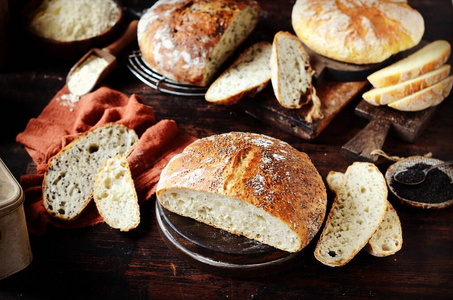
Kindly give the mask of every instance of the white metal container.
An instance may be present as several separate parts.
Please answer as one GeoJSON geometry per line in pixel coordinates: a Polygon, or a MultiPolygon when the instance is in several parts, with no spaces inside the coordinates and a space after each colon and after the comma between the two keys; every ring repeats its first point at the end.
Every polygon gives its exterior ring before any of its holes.
{"type": "Polygon", "coordinates": [[[23,205],[24,200],[24,196],[22,188],[1,159],[0,160],[0,280],[24,269],[32,262],[32,254],[31,250],[23,205]]]}

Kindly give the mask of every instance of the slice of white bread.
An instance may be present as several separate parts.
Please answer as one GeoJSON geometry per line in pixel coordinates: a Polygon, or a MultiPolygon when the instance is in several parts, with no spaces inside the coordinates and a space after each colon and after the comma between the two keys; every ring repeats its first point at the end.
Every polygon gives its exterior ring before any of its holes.
{"type": "Polygon", "coordinates": [[[319,240],[316,246],[314,254],[316,259],[322,263],[329,266],[342,266],[349,262],[368,242],[383,220],[387,209],[387,188],[385,180],[382,174],[374,164],[363,162],[355,162],[347,168],[343,181],[342,187],[335,198],[319,240]]]}
{"type": "Polygon", "coordinates": [[[275,96],[280,104],[285,108],[296,109],[300,108],[310,100],[310,96],[312,89],[312,80],[313,72],[309,60],[309,56],[302,43],[296,36],[288,32],[281,31],[275,34],[272,47],[271,62],[271,80],[275,96]]]}
{"type": "Polygon", "coordinates": [[[438,68],[446,62],[451,52],[451,46],[446,40],[437,40],[425,46],[421,49],[401,60],[391,65],[373,73],[367,77],[368,81],[376,88],[384,87],[406,81],[414,78],[438,68]]]}
{"type": "Polygon", "coordinates": [[[382,88],[378,88],[372,89],[366,92],[362,95],[363,99],[369,103],[376,106],[385,105],[403,98],[435,84],[446,78],[450,73],[450,65],[444,65],[439,68],[415,78],[401,83],[382,88]]]}
{"type": "Polygon", "coordinates": [[[104,164],[105,160],[118,154],[126,156],[132,151],[138,141],[138,137],[134,130],[130,129],[123,125],[118,123],[108,123],[108,124],[89,130],[66,146],[50,160],[49,164],[45,173],[43,183],[43,204],[47,211],[52,215],[60,219],[67,220],[76,219],[91,200],[96,176],[98,169],[104,164]]]}
{"type": "Polygon", "coordinates": [[[247,49],[240,55],[230,67],[226,70],[214,81],[205,94],[205,98],[208,102],[212,102],[218,104],[234,104],[245,97],[252,97],[266,87],[270,80],[270,58],[272,49],[272,45],[267,42],[258,42],[247,49]]]}
{"type": "Polygon", "coordinates": [[[449,95],[453,85],[453,76],[450,76],[440,82],[422,90],[401,99],[388,104],[389,107],[402,111],[418,111],[423,110],[430,107],[438,105],[449,95]]]}
{"type": "MultiPolygon", "coordinates": [[[[392,255],[394,254],[402,248],[403,240],[401,223],[398,215],[396,211],[393,207],[390,202],[387,202],[387,210],[384,219],[370,239],[365,247],[365,250],[372,255],[380,257],[392,255]]],[[[337,195],[342,187],[344,174],[340,172],[330,171],[326,179],[328,186],[337,195]]]]}
{"type": "Polygon", "coordinates": [[[93,198],[97,207],[98,211],[106,223],[113,228],[119,229],[122,231],[128,231],[137,227],[140,222],[140,209],[134,183],[127,160],[124,156],[117,155],[106,160],[103,167],[100,168],[97,174],[95,182],[93,198]]]}

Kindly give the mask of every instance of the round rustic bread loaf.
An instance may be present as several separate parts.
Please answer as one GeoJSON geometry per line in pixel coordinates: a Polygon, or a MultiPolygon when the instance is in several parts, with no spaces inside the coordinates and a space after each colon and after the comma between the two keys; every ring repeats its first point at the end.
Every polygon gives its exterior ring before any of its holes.
{"type": "Polygon", "coordinates": [[[331,0],[320,1],[312,0],[297,0],[292,10],[292,21],[293,29],[301,40],[314,51],[324,56],[340,61],[358,64],[365,64],[378,63],[401,51],[411,48],[419,43],[424,33],[424,20],[420,13],[410,7],[405,1],[397,0],[362,1],[345,0],[341,1],[331,0]]]}
{"type": "Polygon", "coordinates": [[[168,78],[181,83],[203,86],[208,85],[220,67],[254,29],[258,21],[260,8],[257,2],[252,0],[175,0],[159,0],[140,18],[138,25],[138,43],[144,60],[159,73],[168,78]]]}
{"type": "Polygon", "coordinates": [[[156,194],[163,207],[177,214],[188,217],[235,234],[242,235],[260,242],[288,252],[297,252],[304,248],[313,238],[320,228],[325,217],[327,198],[325,186],[321,177],[307,154],[299,151],[282,141],[263,135],[250,133],[232,132],[213,136],[195,141],[182,152],[174,157],[163,170],[158,184],[156,194]]]}

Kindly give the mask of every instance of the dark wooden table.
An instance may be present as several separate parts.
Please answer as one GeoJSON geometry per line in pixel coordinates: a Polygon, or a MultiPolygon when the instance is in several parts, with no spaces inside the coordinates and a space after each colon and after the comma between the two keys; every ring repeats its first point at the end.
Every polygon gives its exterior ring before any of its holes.
{"type": "MultiPolygon", "coordinates": [[[[68,299],[183,299],[198,298],[211,299],[224,298],[233,299],[342,298],[453,299],[453,291],[450,286],[453,280],[453,208],[435,211],[415,209],[398,204],[394,198],[390,198],[401,218],[404,241],[402,250],[388,258],[376,258],[362,251],[346,266],[334,269],[323,265],[313,257],[314,243],[310,244],[294,261],[292,266],[274,275],[252,278],[237,278],[215,275],[191,266],[169,250],[158,233],[153,198],[141,207],[142,220],[140,226],[132,232],[122,233],[104,224],[76,230],[64,230],[50,227],[44,236],[30,235],[31,246],[34,257],[32,263],[24,270],[0,281],[0,299],[68,299]]],[[[285,141],[308,154],[324,179],[330,170],[345,171],[349,163],[340,154],[340,148],[366,125],[367,121],[354,115],[354,108],[360,99],[353,100],[314,141],[306,141],[276,129],[246,114],[240,106],[223,107],[209,104],[201,97],[171,96],[157,92],[139,81],[126,67],[126,53],[138,47],[132,44],[120,57],[120,66],[104,83],[128,95],[135,93],[154,109],[157,119],[174,119],[181,129],[197,137],[232,131],[248,131],[270,135],[285,141]]],[[[22,40],[20,33],[12,28],[9,38],[11,49],[0,74],[0,156],[18,180],[26,171],[32,160],[23,147],[15,142],[15,136],[24,129],[29,119],[37,116],[56,92],[63,87],[66,75],[72,63],[44,57],[22,40]]],[[[404,156],[419,155],[431,152],[434,157],[444,160],[453,159],[453,94],[440,106],[427,128],[414,144],[407,143],[390,136],[382,149],[390,155],[404,156]]],[[[416,0],[408,2],[424,16],[426,28],[424,39],[430,41],[443,38],[453,44],[453,9],[451,0],[416,0]]],[[[260,1],[263,10],[261,20],[256,32],[257,38],[271,41],[273,34],[279,30],[291,31],[290,10],[295,1],[270,1],[260,1]]],[[[150,6],[153,1],[123,1],[138,12],[150,6]]],[[[378,165],[384,172],[386,165],[378,165]]],[[[329,191],[329,202],[334,199],[329,191]]]]}

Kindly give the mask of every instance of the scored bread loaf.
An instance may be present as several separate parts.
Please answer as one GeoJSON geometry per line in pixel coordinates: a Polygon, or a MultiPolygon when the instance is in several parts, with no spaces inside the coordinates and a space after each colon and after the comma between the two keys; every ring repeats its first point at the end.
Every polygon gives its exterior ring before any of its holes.
{"type": "Polygon", "coordinates": [[[316,246],[314,254],[316,259],[322,263],[329,266],[342,266],[348,263],[368,242],[383,220],[387,209],[387,188],[385,180],[382,174],[374,164],[362,162],[355,162],[347,168],[342,183],[342,187],[336,196],[329,213],[323,230],[316,246]]]}
{"type": "Polygon", "coordinates": [[[300,251],[311,241],[318,231],[324,219],[327,201],[327,193],[322,179],[307,154],[299,151],[284,142],[274,138],[258,134],[238,132],[231,132],[200,139],[190,145],[181,153],[173,157],[161,173],[156,192],[157,198],[163,207],[177,214],[191,218],[231,233],[244,236],[285,251],[292,252],[300,251]]]}
{"type": "Polygon", "coordinates": [[[403,98],[437,83],[444,79],[449,75],[450,71],[450,65],[444,65],[439,68],[415,78],[407,81],[402,82],[398,84],[392,85],[382,88],[378,88],[372,89],[366,92],[362,95],[363,99],[369,103],[376,106],[381,105],[385,105],[403,98]]]}
{"type": "Polygon", "coordinates": [[[293,28],[298,37],[310,48],[321,55],[340,61],[358,64],[367,64],[378,63],[401,51],[411,48],[419,43],[424,33],[424,20],[421,14],[409,6],[406,1],[396,0],[363,1],[349,0],[338,1],[334,0],[297,0],[293,7],[291,18],[293,28]]]}
{"type": "Polygon", "coordinates": [[[436,69],[443,65],[447,60],[451,52],[451,46],[446,40],[438,40],[430,43],[414,53],[405,58],[400,60],[393,64],[377,71],[371,74],[367,77],[368,81],[376,88],[385,87],[409,80],[436,69]]]}
{"type": "Polygon", "coordinates": [[[212,102],[218,104],[234,104],[244,97],[251,97],[266,87],[270,80],[270,58],[272,49],[272,45],[267,42],[258,42],[244,51],[233,64],[218,77],[211,85],[205,94],[205,98],[208,102],[212,102]]]}
{"type": "MultiPolygon", "coordinates": [[[[403,242],[401,222],[397,213],[389,201],[387,203],[387,209],[383,220],[376,231],[369,240],[365,248],[366,251],[372,255],[380,257],[392,255],[399,251],[402,247],[403,242]]],[[[326,180],[330,189],[337,195],[342,188],[344,173],[332,171],[328,173],[326,180]]]]}
{"type": "Polygon", "coordinates": [[[105,160],[118,154],[126,156],[132,151],[138,141],[138,137],[134,130],[130,129],[123,125],[118,123],[109,123],[102,126],[89,130],[61,149],[50,161],[44,175],[43,184],[43,203],[45,208],[51,215],[64,220],[71,220],[77,218],[92,199],[93,189],[97,172],[100,167],[104,164],[105,160]]]}
{"type": "Polygon", "coordinates": [[[271,83],[276,97],[281,106],[291,109],[296,109],[300,108],[311,101],[313,105],[305,119],[307,123],[312,123],[313,119],[319,119],[323,117],[320,99],[316,96],[316,91],[312,83],[312,78],[315,72],[310,65],[310,58],[301,41],[295,36],[289,32],[281,31],[276,33],[273,40],[271,58],[270,62],[271,66],[271,83]]]}
{"type": "Polygon", "coordinates": [[[436,84],[433,85],[413,94],[407,96],[399,100],[389,103],[388,106],[395,109],[402,111],[420,111],[430,107],[438,105],[449,95],[453,85],[453,76],[450,76],[436,84]]]}
{"type": "Polygon", "coordinates": [[[138,42],[143,58],[151,67],[164,76],[177,82],[199,86],[207,86],[221,66],[233,53],[237,48],[250,34],[258,23],[260,8],[258,2],[251,0],[159,0],[140,18],[137,31],[138,42]]]}
{"type": "Polygon", "coordinates": [[[137,227],[140,222],[140,209],[134,183],[127,160],[124,156],[117,155],[107,159],[104,164],[99,170],[96,177],[94,188],[93,198],[97,207],[98,211],[106,223],[113,228],[119,229],[122,231],[128,231],[137,227]]]}

